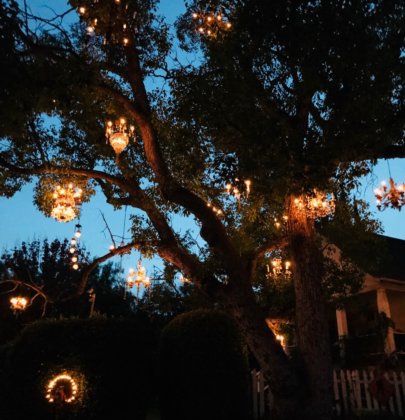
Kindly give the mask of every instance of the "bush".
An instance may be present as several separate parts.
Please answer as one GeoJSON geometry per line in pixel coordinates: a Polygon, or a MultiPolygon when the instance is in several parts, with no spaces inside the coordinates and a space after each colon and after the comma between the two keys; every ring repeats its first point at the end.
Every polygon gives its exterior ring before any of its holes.
{"type": "Polygon", "coordinates": [[[34,418],[43,420],[54,419],[57,413],[59,419],[94,419],[107,418],[128,419],[140,419],[144,418],[154,381],[154,373],[156,341],[147,322],[138,320],[110,319],[95,318],[84,320],[77,319],[39,321],[29,326],[16,338],[8,352],[1,381],[0,400],[0,418],[11,420],[34,418]],[[56,405],[45,401],[46,385],[52,377],[66,371],[79,383],[78,403],[66,405],[55,414],[56,405]]]}
{"type": "Polygon", "coordinates": [[[247,361],[236,325],[230,317],[220,311],[198,310],[178,316],[162,331],[160,350],[160,380],[161,412],[163,420],[208,420],[246,420],[249,416],[248,370],[247,361]]]}

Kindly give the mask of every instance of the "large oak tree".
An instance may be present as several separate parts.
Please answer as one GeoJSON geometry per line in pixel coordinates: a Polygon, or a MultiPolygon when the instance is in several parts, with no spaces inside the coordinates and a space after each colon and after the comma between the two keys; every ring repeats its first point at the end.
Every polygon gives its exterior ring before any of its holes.
{"type": "MultiPolygon", "coordinates": [[[[347,228],[359,220],[359,208],[351,208],[349,192],[358,177],[368,172],[378,158],[403,157],[404,151],[405,6],[398,1],[241,1],[237,2],[195,1],[189,4],[186,15],[178,21],[178,39],[172,40],[168,26],[157,16],[155,0],[87,0],[69,2],[80,15],[80,22],[69,29],[62,23],[64,15],[47,20],[24,13],[13,0],[1,1],[1,59],[4,72],[1,80],[0,169],[2,195],[12,196],[23,184],[39,178],[36,201],[45,212],[49,206],[45,198],[51,182],[85,181],[88,194],[97,184],[110,204],[118,208],[126,205],[141,210],[145,220],[135,219],[133,242],[112,251],[94,264],[135,247],[159,255],[181,271],[196,284],[231,311],[261,367],[275,397],[274,412],[281,418],[293,418],[298,404],[314,418],[330,418],[331,409],[331,370],[322,284],[324,264],[317,230],[321,226],[304,211],[298,211],[294,203],[317,189],[337,193],[337,209],[347,228]],[[293,261],[298,339],[310,386],[299,376],[265,322],[252,286],[267,253],[286,247],[293,261]],[[125,116],[136,128],[136,138],[119,157],[105,141],[105,120],[125,116]],[[198,255],[188,240],[175,232],[169,220],[174,215],[195,218],[205,247],[198,255]],[[231,27],[201,35],[191,13],[210,13],[215,10],[231,21],[231,27]],[[194,65],[181,66],[168,56],[180,48],[199,53],[194,65]],[[240,178],[241,202],[223,192],[226,184],[240,178]],[[285,227],[277,230],[273,220],[288,215],[285,227]],[[243,189],[247,178],[254,183],[248,200],[243,189]],[[155,79],[163,81],[156,90],[148,89],[146,82],[155,79]],[[50,115],[59,121],[53,129],[42,116],[50,115]]],[[[78,293],[83,293],[92,265],[84,271],[78,293]]]]}

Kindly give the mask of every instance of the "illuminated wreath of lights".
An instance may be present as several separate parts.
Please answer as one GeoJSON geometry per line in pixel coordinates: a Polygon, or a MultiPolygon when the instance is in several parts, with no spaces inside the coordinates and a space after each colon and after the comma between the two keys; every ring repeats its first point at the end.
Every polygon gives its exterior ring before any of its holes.
{"type": "Polygon", "coordinates": [[[106,133],[107,143],[109,142],[112,147],[118,156],[127,146],[131,137],[134,137],[135,133],[135,126],[132,125],[128,127],[125,118],[121,118],[114,122],[109,120],[106,125],[106,133]]]}
{"type": "Polygon", "coordinates": [[[16,296],[10,298],[11,309],[16,312],[18,311],[22,311],[26,309],[28,303],[28,299],[24,297],[20,296],[16,296]]]}
{"type": "Polygon", "coordinates": [[[53,207],[51,212],[51,216],[60,222],[69,222],[73,220],[77,217],[78,213],[78,206],[80,205],[82,193],[82,189],[74,187],[73,183],[69,183],[67,187],[65,187],[58,185],[53,195],[54,202],[53,207]]]}
{"type": "Polygon", "coordinates": [[[68,404],[72,403],[76,400],[78,392],[78,385],[74,379],[70,375],[66,374],[60,374],[50,380],[48,384],[46,389],[46,393],[45,397],[49,403],[59,402],[68,404]]]}
{"type": "Polygon", "coordinates": [[[383,210],[389,207],[400,210],[405,203],[405,184],[395,184],[394,180],[391,177],[389,180],[389,189],[388,189],[386,181],[382,181],[379,188],[374,189],[374,193],[376,198],[376,205],[379,210],[383,210]]]}
{"type": "Polygon", "coordinates": [[[294,209],[300,211],[305,212],[307,217],[314,219],[317,219],[325,217],[334,213],[335,209],[335,198],[331,195],[329,196],[323,192],[318,191],[314,190],[312,195],[306,195],[301,198],[295,198],[293,203],[294,209]]]}
{"type": "Polygon", "coordinates": [[[230,21],[225,17],[224,13],[218,12],[195,12],[191,14],[195,24],[196,30],[199,34],[208,36],[213,37],[217,35],[221,31],[226,31],[231,29],[232,25],[230,21]]]}

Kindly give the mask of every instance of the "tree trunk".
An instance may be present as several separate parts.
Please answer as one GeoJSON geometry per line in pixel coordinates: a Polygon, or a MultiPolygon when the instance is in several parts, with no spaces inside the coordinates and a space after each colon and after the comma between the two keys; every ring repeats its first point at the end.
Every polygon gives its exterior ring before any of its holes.
{"type": "Polygon", "coordinates": [[[301,409],[306,409],[302,414],[303,418],[326,420],[331,418],[332,412],[332,367],[328,324],[325,303],[321,283],[323,271],[323,257],[315,238],[314,221],[308,217],[306,213],[293,204],[293,197],[289,205],[289,234],[296,301],[296,319],[298,346],[308,381],[308,400],[301,409]]]}
{"type": "Polygon", "coordinates": [[[300,406],[302,389],[295,371],[292,366],[290,361],[272,332],[267,325],[262,312],[256,301],[255,297],[250,284],[241,285],[239,282],[238,286],[229,290],[225,298],[225,304],[235,319],[252,353],[257,360],[260,366],[266,382],[269,386],[274,397],[274,403],[271,409],[271,418],[279,420],[287,419],[292,420],[302,418],[300,411],[300,406]]]}

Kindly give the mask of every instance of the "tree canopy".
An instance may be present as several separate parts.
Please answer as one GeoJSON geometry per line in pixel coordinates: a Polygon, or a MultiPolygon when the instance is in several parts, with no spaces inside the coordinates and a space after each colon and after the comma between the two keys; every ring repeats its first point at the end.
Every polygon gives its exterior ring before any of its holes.
{"type": "MultiPolygon", "coordinates": [[[[71,12],[77,12],[78,20],[69,28],[64,23],[65,12],[48,20],[20,9],[15,0],[2,0],[0,8],[2,63],[6,71],[0,81],[1,103],[0,193],[9,198],[27,182],[37,181],[35,201],[39,209],[49,215],[51,185],[69,182],[81,183],[85,201],[99,188],[114,208],[128,205],[140,211],[133,221],[133,241],[115,248],[91,266],[135,247],[145,253],[157,254],[229,309],[263,368],[278,403],[278,416],[291,414],[291,398],[304,399],[297,375],[268,328],[256,300],[253,284],[263,270],[265,256],[284,247],[291,256],[300,346],[308,369],[313,401],[328,403],[326,381],[328,369],[327,335],[323,313],[325,268],[321,251],[323,242],[339,238],[343,245],[351,226],[370,234],[379,227],[368,220],[366,207],[350,193],[360,177],[370,171],[378,158],[404,157],[405,6],[400,2],[360,0],[336,1],[189,1],[185,15],[178,19],[175,33],[159,15],[157,0],[70,0],[71,12]],[[193,218],[200,228],[201,242],[197,244],[175,231],[171,222],[172,216],[193,218]],[[111,144],[114,131],[130,142],[122,153],[115,154],[111,144]],[[307,210],[311,204],[318,208],[322,199],[329,211],[320,216],[307,210]],[[324,367],[317,374],[310,362],[311,358],[324,367]],[[343,223],[334,224],[333,207],[343,223]],[[162,80],[152,88],[148,81],[162,80]],[[186,62],[196,52],[196,60],[186,62]],[[318,349],[312,342],[319,338],[318,349]]],[[[316,418],[329,418],[328,409],[308,405],[316,418]]],[[[90,270],[84,269],[77,293],[84,293],[90,270]]]]}

